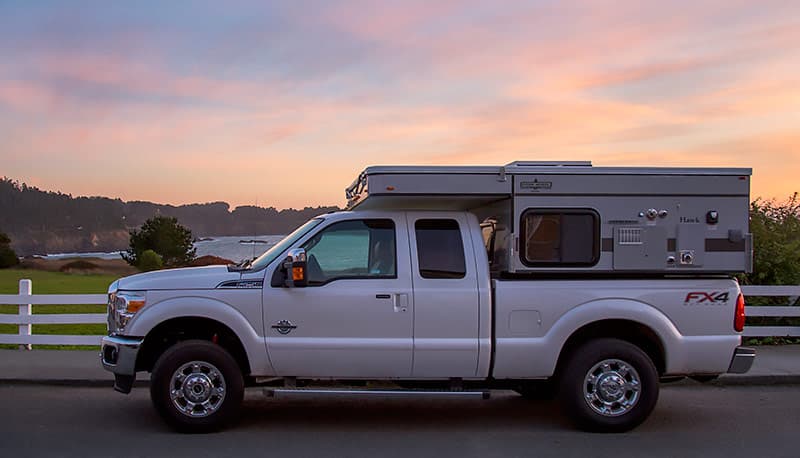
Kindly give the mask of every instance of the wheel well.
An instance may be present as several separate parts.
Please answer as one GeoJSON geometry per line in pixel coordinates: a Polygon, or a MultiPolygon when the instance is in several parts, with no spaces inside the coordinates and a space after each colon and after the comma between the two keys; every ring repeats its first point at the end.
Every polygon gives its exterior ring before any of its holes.
{"type": "Polygon", "coordinates": [[[573,333],[567,340],[562,348],[556,368],[556,376],[558,375],[572,352],[583,343],[596,338],[614,338],[626,341],[642,349],[650,358],[653,362],[659,375],[664,373],[666,364],[663,344],[655,332],[645,325],[634,321],[609,319],[595,322],[585,325],[573,333]]]}
{"type": "Polygon", "coordinates": [[[136,371],[152,371],[154,365],[161,354],[177,342],[193,339],[207,340],[218,344],[232,355],[245,375],[250,374],[250,367],[246,352],[241,342],[233,331],[225,325],[212,319],[199,317],[182,317],[168,320],[158,325],[147,334],[137,357],[136,371]]]}

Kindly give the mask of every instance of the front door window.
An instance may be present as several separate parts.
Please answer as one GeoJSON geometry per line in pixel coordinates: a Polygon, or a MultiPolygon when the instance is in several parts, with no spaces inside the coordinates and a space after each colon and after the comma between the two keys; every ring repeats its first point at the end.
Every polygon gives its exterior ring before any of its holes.
{"type": "Polygon", "coordinates": [[[307,252],[308,266],[308,286],[319,286],[341,279],[386,278],[396,278],[396,255],[395,226],[393,221],[388,219],[367,219],[338,222],[326,228],[303,245],[307,252]]]}

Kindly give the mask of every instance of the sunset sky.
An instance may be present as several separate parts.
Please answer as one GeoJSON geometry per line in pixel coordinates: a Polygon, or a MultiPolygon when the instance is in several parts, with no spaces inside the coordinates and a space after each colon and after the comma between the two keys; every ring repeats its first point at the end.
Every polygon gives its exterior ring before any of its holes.
{"type": "Polygon", "coordinates": [[[2,1],[0,8],[0,175],[74,195],[99,195],[174,204],[216,201],[287,208],[345,203],[343,189],[368,164],[502,164],[516,160],[591,160],[597,165],[730,166],[754,168],[752,196],[785,198],[800,188],[800,2],[735,0],[650,2],[626,1],[301,1],[202,2],[2,1]]]}

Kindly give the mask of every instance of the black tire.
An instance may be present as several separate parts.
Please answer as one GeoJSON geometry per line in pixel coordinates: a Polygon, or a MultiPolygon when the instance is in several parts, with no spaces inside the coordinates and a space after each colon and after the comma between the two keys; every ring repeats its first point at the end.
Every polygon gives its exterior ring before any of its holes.
{"type": "Polygon", "coordinates": [[[635,345],[618,339],[603,338],[588,341],[571,353],[560,376],[559,397],[566,414],[580,429],[591,432],[614,433],[623,432],[633,429],[644,421],[652,411],[657,401],[659,392],[659,378],[656,368],[647,354],[635,345]],[[589,377],[590,371],[594,377],[589,377]]]}
{"type": "Polygon", "coordinates": [[[556,396],[556,387],[552,380],[548,379],[549,380],[532,380],[523,382],[513,390],[527,400],[540,400],[544,401],[549,400],[553,400],[556,396]]]}
{"type": "Polygon", "coordinates": [[[204,433],[216,431],[232,423],[238,416],[244,393],[244,384],[242,372],[235,360],[224,348],[210,342],[201,340],[188,340],[176,344],[165,351],[158,359],[152,371],[150,389],[151,399],[156,409],[166,423],[179,432],[188,433],[204,433]],[[171,395],[173,391],[178,395],[174,402],[171,395]]]}

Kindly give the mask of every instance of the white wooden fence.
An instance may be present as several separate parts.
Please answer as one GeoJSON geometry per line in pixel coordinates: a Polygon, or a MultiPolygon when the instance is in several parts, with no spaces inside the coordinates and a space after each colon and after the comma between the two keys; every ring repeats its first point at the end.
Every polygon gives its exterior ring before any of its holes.
{"type": "MultiPolygon", "coordinates": [[[[18,344],[22,348],[30,349],[32,344],[47,345],[99,345],[101,336],[91,335],[38,335],[31,332],[32,324],[106,324],[106,314],[32,314],[32,305],[107,304],[107,295],[101,294],[32,295],[32,281],[24,279],[19,281],[19,293],[15,295],[0,295],[0,305],[19,305],[18,314],[0,314],[0,324],[19,325],[19,334],[0,334],[0,344],[18,344]]],[[[745,296],[764,296],[768,297],[787,296],[795,300],[800,294],[800,286],[742,286],[745,296]]],[[[746,315],[750,317],[800,317],[800,306],[747,306],[746,315]]],[[[743,335],[753,337],[782,336],[800,337],[800,326],[746,326],[743,335]]]]}
{"type": "MultiPolygon", "coordinates": [[[[800,286],[742,286],[742,291],[746,297],[789,297],[791,303],[795,303],[800,295],[800,286]]],[[[751,337],[766,337],[770,336],[783,337],[796,337],[800,336],[800,326],[745,326],[743,335],[751,337]]],[[[745,315],[749,317],[800,317],[800,306],[747,306],[745,309],[745,315]]]]}
{"type": "Polygon", "coordinates": [[[22,279],[19,283],[19,293],[15,295],[0,295],[0,305],[19,305],[18,314],[0,314],[0,324],[14,324],[19,326],[19,331],[17,335],[9,334],[0,334],[0,344],[19,344],[21,348],[31,349],[31,344],[58,345],[99,345],[101,336],[91,335],[38,335],[31,332],[32,324],[97,324],[106,323],[106,314],[32,314],[32,305],[54,305],[107,304],[107,294],[74,294],[56,295],[50,294],[32,295],[32,280],[22,279]]]}

